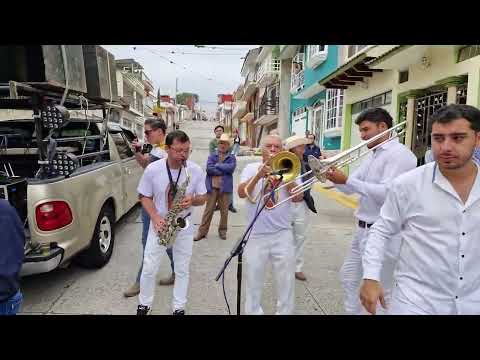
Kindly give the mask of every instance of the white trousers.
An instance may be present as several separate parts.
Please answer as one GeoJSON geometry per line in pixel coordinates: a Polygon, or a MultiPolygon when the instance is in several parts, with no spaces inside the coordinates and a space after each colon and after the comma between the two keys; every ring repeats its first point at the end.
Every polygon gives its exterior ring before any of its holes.
{"type": "Polygon", "coordinates": [[[295,308],[295,299],[294,295],[295,283],[294,271],[295,269],[295,260],[293,235],[291,230],[283,230],[270,234],[252,235],[249,240],[245,248],[244,255],[246,266],[246,292],[245,313],[248,315],[262,315],[264,314],[261,304],[267,261],[272,262],[274,280],[277,293],[277,315],[288,315],[293,313],[295,308]]]}
{"type": "MultiPolygon", "coordinates": [[[[344,302],[345,312],[350,315],[364,315],[369,314],[362,305],[359,298],[359,291],[363,276],[362,257],[368,235],[369,229],[361,228],[357,226],[355,235],[352,242],[350,250],[345,260],[340,272],[340,278],[344,292],[344,302]]],[[[389,306],[393,284],[393,274],[399,250],[398,247],[400,240],[398,236],[390,240],[382,269],[380,281],[383,287],[385,300],[388,306],[389,306]]],[[[380,315],[385,315],[386,311],[378,302],[376,314],[380,315]]]]}
{"type": "Polygon", "coordinates": [[[295,245],[295,256],[296,268],[295,272],[301,272],[303,265],[304,261],[303,254],[304,245],[306,240],[306,236],[310,223],[310,211],[306,205],[304,201],[300,202],[292,203],[294,207],[293,230],[293,234],[295,245]]]}
{"type": "MultiPolygon", "coordinates": [[[[175,281],[173,289],[173,298],[172,307],[173,311],[180,309],[184,309],[187,302],[187,296],[189,280],[189,268],[193,244],[193,234],[189,234],[185,235],[179,232],[173,246],[173,258],[175,266],[175,281]]],[[[139,303],[149,307],[153,304],[157,273],[162,262],[166,255],[166,247],[158,244],[156,236],[154,232],[154,227],[151,222],[144,254],[143,268],[140,283],[139,303]]]]}

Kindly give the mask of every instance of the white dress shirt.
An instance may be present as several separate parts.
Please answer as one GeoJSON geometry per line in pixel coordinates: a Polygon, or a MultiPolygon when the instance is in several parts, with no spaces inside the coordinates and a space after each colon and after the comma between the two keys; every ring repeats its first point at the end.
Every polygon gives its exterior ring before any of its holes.
{"type": "Polygon", "coordinates": [[[381,208],[385,200],[387,192],[393,180],[401,174],[415,168],[417,164],[417,160],[414,154],[396,139],[393,139],[368,154],[357,169],[349,176],[345,185],[336,185],[337,189],[347,194],[357,193],[361,196],[359,200],[359,206],[355,213],[357,219],[362,220],[368,223],[374,223],[379,216],[381,208]]]}
{"type": "Polygon", "coordinates": [[[399,258],[395,272],[396,285],[401,296],[427,314],[480,314],[480,172],[478,172],[467,201],[463,202],[450,183],[439,170],[435,161],[405,174],[395,180],[388,194],[380,216],[370,230],[363,258],[363,267],[364,279],[379,280],[380,271],[385,253],[385,246],[392,236],[401,231],[402,240],[399,258]]]}

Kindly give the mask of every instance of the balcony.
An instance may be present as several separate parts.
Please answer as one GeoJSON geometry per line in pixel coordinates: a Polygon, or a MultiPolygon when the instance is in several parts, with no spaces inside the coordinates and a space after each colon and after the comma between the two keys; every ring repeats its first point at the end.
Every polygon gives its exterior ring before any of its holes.
{"type": "Polygon", "coordinates": [[[256,118],[258,119],[254,123],[254,125],[268,125],[275,121],[278,117],[279,109],[279,97],[266,97],[261,103],[258,109],[256,118]]]}
{"type": "Polygon", "coordinates": [[[255,78],[257,83],[259,87],[265,87],[273,83],[277,78],[280,72],[280,67],[281,61],[278,59],[274,59],[269,57],[262,63],[257,72],[255,78]]]}
{"type": "Polygon", "coordinates": [[[254,94],[257,87],[257,84],[255,80],[255,74],[253,73],[249,73],[246,78],[243,86],[244,90],[241,99],[246,101],[254,94]]]}
{"type": "Polygon", "coordinates": [[[315,68],[325,61],[327,59],[328,53],[328,45],[309,45],[309,56],[308,60],[307,65],[310,68],[315,68]]]}
{"type": "Polygon", "coordinates": [[[244,116],[246,114],[247,110],[247,102],[245,101],[237,101],[233,103],[232,117],[235,118],[240,118],[244,116]]]}
{"type": "Polygon", "coordinates": [[[296,73],[292,73],[291,82],[291,86],[290,91],[292,94],[297,92],[304,88],[304,70],[301,70],[301,71],[295,74],[296,73]]]}

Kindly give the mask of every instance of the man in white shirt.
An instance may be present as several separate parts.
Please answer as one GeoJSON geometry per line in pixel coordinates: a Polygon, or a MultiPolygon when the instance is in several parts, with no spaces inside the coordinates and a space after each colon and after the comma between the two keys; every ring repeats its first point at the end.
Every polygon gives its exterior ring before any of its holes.
{"type": "MultiPolygon", "coordinates": [[[[205,172],[196,164],[187,160],[190,153],[190,141],[186,133],[182,131],[173,131],[166,136],[166,146],[167,158],[159,160],[148,165],[141,179],[138,189],[141,199],[142,205],[151,219],[144,255],[143,268],[140,283],[139,305],[137,311],[137,315],[146,315],[150,310],[154,299],[155,281],[156,275],[160,266],[162,256],[165,250],[165,246],[159,245],[157,237],[158,232],[163,231],[166,225],[164,220],[172,204],[176,191],[186,180],[185,163],[190,179],[185,196],[181,202],[182,212],[178,215],[188,220],[191,210],[191,206],[201,206],[206,202],[205,172]]],[[[173,247],[173,257],[175,264],[175,281],[173,291],[173,315],[185,315],[189,277],[189,267],[195,230],[191,221],[188,226],[178,231],[173,247]]]]}
{"type": "MultiPolygon", "coordinates": [[[[417,163],[416,156],[395,138],[378,147],[367,155],[358,168],[348,177],[342,172],[337,169],[331,169],[327,174],[327,178],[336,184],[337,189],[347,194],[356,193],[360,195],[359,206],[355,213],[357,220],[357,225],[350,251],[346,258],[341,270],[341,280],[345,295],[344,302],[346,314],[355,315],[366,314],[358,298],[358,293],[362,278],[362,257],[366,240],[372,224],[376,222],[379,217],[381,207],[391,186],[391,182],[399,175],[415,168],[417,163]]],[[[355,121],[358,126],[362,140],[367,140],[391,128],[393,124],[393,119],[387,111],[379,107],[366,110],[359,115],[355,121]]],[[[389,247],[382,276],[382,283],[387,290],[387,301],[393,281],[393,271],[398,252],[399,240],[394,240],[389,247]]],[[[371,148],[389,139],[389,134],[370,144],[367,148],[371,148]]]]}
{"type": "MultiPolygon", "coordinates": [[[[294,295],[295,280],[294,276],[295,268],[295,249],[292,231],[292,204],[290,200],[273,209],[265,208],[259,215],[253,227],[248,241],[244,251],[246,266],[246,291],[245,314],[250,315],[260,315],[264,314],[261,304],[262,293],[264,282],[266,266],[269,260],[272,264],[277,294],[277,309],[276,314],[283,315],[292,314],[295,308],[294,295]]],[[[269,161],[271,157],[282,150],[282,141],[280,137],[275,135],[267,135],[263,141],[263,162],[252,163],[247,165],[242,173],[238,193],[241,198],[247,198],[247,221],[249,225],[263,204],[262,197],[270,192],[268,188],[269,178],[268,174],[272,171],[269,161]],[[254,202],[258,195],[259,200],[254,202]]],[[[289,191],[296,185],[292,184],[287,189],[283,188],[275,199],[268,199],[267,206],[271,206],[289,196],[289,191]]],[[[300,193],[292,201],[302,201],[303,197],[300,193]]]]}
{"type": "Polygon", "coordinates": [[[431,116],[432,127],[431,136],[433,153],[436,160],[399,177],[394,183],[381,210],[381,216],[372,228],[367,241],[363,262],[364,278],[360,293],[362,304],[373,315],[378,309],[378,301],[384,305],[382,285],[378,282],[386,247],[392,235],[401,231],[401,248],[395,273],[395,283],[391,304],[387,308],[389,314],[480,314],[480,184],[479,165],[472,161],[473,150],[480,145],[480,111],[472,106],[453,104],[441,108],[431,116]]]}
{"type": "MultiPolygon", "coordinates": [[[[140,142],[136,138],[132,143],[132,149],[135,153],[135,157],[140,166],[145,169],[150,163],[166,157],[166,153],[164,150],[165,145],[166,125],[163,119],[153,117],[145,119],[144,128],[145,137],[149,144],[151,144],[153,148],[149,153],[144,153],[140,142]]],[[[141,264],[143,263],[143,252],[145,248],[150,221],[150,217],[142,206],[141,215],[143,224],[141,241],[142,239],[142,259],[141,264]]],[[[124,292],[124,297],[132,297],[138,295],[140,291],[140,280],[142,269],[142,264],[139,269],[137,273],[136,281],[129,289],[124,292]]],[[[174,269],[173,258],[171,252],[171,248],[166,250],[171,262],[172,273],[171,280],[172,285],[174,281],[174,269]]]]}

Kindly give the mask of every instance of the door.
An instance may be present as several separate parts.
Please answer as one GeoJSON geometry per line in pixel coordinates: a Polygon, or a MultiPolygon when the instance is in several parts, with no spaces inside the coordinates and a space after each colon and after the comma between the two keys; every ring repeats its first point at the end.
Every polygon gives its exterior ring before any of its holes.
{"type": "Polygon", "coordinates": [[[441,91],[436,93],[432,94],[416,99],[415,104],[415,127],[412,142],[412,150],[417,157],[419,166],[424,164],[424,156],[428,148],[431,148],[431,140],[430,135],[431,131],[430,122],[430,116],[437,110],[447,104],[447,91],[441,91]]]}

